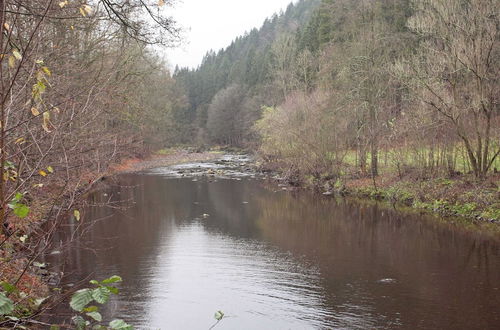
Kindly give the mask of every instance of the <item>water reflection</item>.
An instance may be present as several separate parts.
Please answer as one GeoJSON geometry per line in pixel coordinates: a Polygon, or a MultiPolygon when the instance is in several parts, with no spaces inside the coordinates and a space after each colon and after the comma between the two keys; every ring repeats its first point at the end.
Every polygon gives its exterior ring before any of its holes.
{"type": "MultiPolygon", "coordinates": [[[[102,219],[60,256],[65,262],[66,281],[80,280],[90,275],[99,279],[117,273],[125,279],[121,294],[107,307],[106,314],[125,318],[139,328],[186,329],[206,329],[214,322],[213,313],[221,308],[229,317],[217,325],[219,329],[402,328],[475,328],[479,329],[494,328],[500,323],[500,270],[499,243],[478,234],[465,233],[459,229],[420,217],[389,212],[374,205],[365,205],[346,200],[334,201],[306,193],[274,192],[255,180],[220,180],[216,181],[166,178],[149,175],[128,175],[121,178],[119,184],[94,196],[94,203],[134,199],[134,204],[126,209],[103,207],[89,208],[84,215],[85,219],[102,219]]],[[[58,240],[65,241],[71,232],[61,232],[58,240]]]]}

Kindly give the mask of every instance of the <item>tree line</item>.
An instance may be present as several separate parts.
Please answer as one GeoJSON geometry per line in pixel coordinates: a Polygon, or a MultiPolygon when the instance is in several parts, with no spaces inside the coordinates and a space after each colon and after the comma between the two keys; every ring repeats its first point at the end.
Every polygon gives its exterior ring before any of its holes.
{"type": "Polygon", "coordinates": [[[6,235],[32,235],[28,219],[39,218],[52,211],[51,220],[70,210],[82,187],[105,173],[109,165],[125,157],[132,157],[142,154],[149,145],[163,144],[170,120],[165,114],[185,101],[176,88],[166,63],[157,55],[152,46],[172,46],[180,41],[180,30],[167,13],[172,1],[142,0],[119,1],[99,0],[36,0],[30,1],[0,0],[0,156],[3,169],[0,184],[0,226],[6,235]],[[30,206],[38,211],[30,215],[30,206]]]}

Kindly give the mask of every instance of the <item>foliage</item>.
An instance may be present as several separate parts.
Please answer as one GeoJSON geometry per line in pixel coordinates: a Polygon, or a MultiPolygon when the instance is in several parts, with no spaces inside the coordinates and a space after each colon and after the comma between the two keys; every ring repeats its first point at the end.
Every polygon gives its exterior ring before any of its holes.
{"type": "MultiPolygon", "coordinates": [[[[43,287],[30,262],[45,249],[35,245],[50,242],[62,219],[71,213],[80,221],[80,212],[74,208],[85,187],[106,172],[110,164],[125,157],[142,155],[152,145],[165,143],[169,121],[168,114],[184,106],[182,93],[178,93],[166,64],[155,55],[157,49],[149,45],[173,46],[179,39],[179,29],[168,13],[167,7],[173,4],[171,0],[94,1],[76,0],[52,1],[37,0],[27,1],[7,0],[0,2],[0,84],[0,162],[2,166],[2,177],[0,181],[0,228],[3,239],[1,255],[4,260],[0,268],[3,278],[19,286],[20,290],[2,296],[3,312],[8,311],[8,298],[15,302],[15,313],[27,316],[38,308],[36,299],[25,295],[24,287],[28,285],[40,293],[43,287]],[[50,225],[42,231],[37,229],[46,219],[50,225]],[[26,240],[34,233],[42,235],[36,241],[26,240]]],[[[92,300],[104,302],[107,291],[102,288],[94,292],[92,300]]]]}
{"type": "Polygon", "coordinates": [[[29,213],[29,207],[21,202],[23,200],[24,196],[21,192],[17,192],[10,202],[9,201],[8,207],[12,209],[15,215],[19,217],[20,218],[25,218],[29,213]]]}
{"type": "Polygon", "coordinates": [[[14,308],[14,305],[11,299],[9,299],[2,291],[0,294],[0,315],[7,315],[13,312],[14,308]]]}
{"type": "MultiPolygon", "coordinates": [[[[85,329],[93,324],[93,328],[101,328],[106,329],[106,327],[102,326],[98,323],[102,321],[102,317],[99,311],[99,307],[95,305],[88,305],[93,302],[100,304],[106,304],[112,294],[118,294],[119,290],[113,284],[118,283],[122,281],[121,277],[115,275],[102,281],[92,280],[89,282],[95,287],[91,288],[80,289],[71,296],[70,307],[81,314],[75,315],[72,319],[77,329],[85,329]]],[[[117,329],[130,330],[134,328],[123,321],[119,319],[115,319],[109,323],[109,329],[117,329]]]]}

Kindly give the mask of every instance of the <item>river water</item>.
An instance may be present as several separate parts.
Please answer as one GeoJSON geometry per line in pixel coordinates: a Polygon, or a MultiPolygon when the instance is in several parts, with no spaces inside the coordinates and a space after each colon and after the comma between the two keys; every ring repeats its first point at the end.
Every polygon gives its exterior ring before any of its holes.
{"type": "MultiPolygon", "coordinates": [[[[62,244],[72,236],[71,248],[54,252],[52,262],[65,272],[65,283],[105,278],[115,274],[123,277],[120,295],[114,297],[103,309],[106,319],[123,318],[139,329],[207,329],[215,323],[214,312],[221,309],[226,315],[214,329],[498,329],[500,325],[500,241],[476,231],[468,231],[461,226],[420,215],[400,213],[378,205],[324,197],[305,192],[288,191],[238,170],[228,172],[223,165],[190,164],[172,168],[157,169],[144,173],[123,175],[92,196],[89,201],[94,205],[83,212],[82,221],[93,226],[82,226],[73,220],[55,239],[62,244]],[[212,167],[216,175],[201,175],[188,169],[212,167]]],[[[70,312],[61,308],[57,313],[59,320],[70,312]]]]}

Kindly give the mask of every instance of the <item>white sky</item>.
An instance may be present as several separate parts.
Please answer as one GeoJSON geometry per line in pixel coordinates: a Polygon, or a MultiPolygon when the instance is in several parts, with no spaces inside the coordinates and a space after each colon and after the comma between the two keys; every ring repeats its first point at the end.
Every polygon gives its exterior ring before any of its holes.
{"type": "Polygon", "coordinates": [[[293,0],[177,0],[171,15],[185,31],[184,36],[184,44],[177,49],[166,49],[166,57],[171,66],[190,67],[194,68],[198,66],[206,52],[211,49],[217,51],[228,46],[232,40],[255,27],[259,28],[267,17],[271,17],[273,13],[277,13],[281,9],[285,10],[287,6],[293,0]]]}

